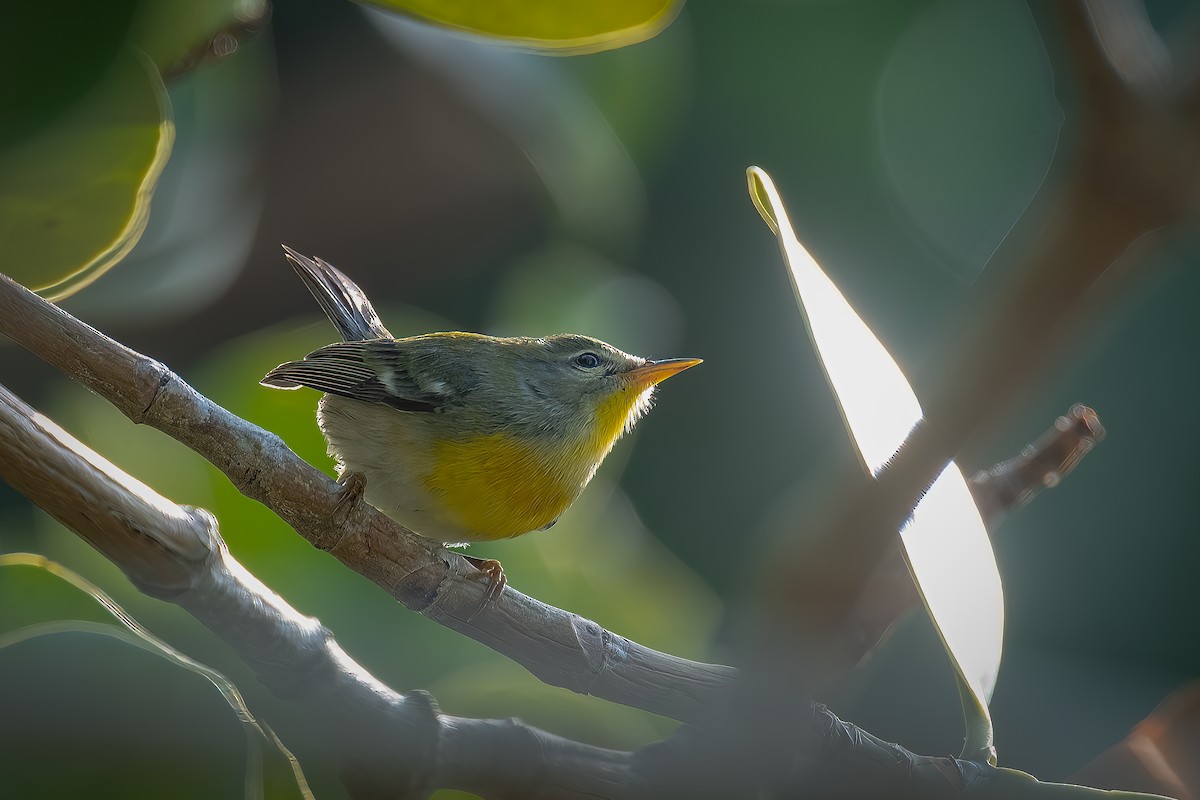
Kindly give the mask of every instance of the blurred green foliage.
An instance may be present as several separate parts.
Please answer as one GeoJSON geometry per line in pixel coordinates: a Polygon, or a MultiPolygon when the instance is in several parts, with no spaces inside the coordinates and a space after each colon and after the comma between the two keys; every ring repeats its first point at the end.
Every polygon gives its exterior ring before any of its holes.
{"type": "MultiPolygon", "coordinates": [[[[240,495],[221,474],[197,456],[156,431],[134,425],[106,404],[73,384],[64,382],[46,413],[122,467],[177,502],[200,505],[214,512],[233,555],[267,585],[332,629],[343,646],[382,680],[397,688],[420,687],[430,690],[446,713],[488,717],[516,716],[558,733],[613,747],[633,747],[665,735],[673,726],[669,721],[629,708],[549,687],[490,649],[400,609],[384,592],[315,550],[268,510],[240,495]]],[[[706,657],[721,607],[709,589],[648,533],[615,481],[631,442],[622,444],[586,493],[549,533],[470,552],[502,558],[508,575],[523,591],[583,615],[647,645],[697,659],[706,657]]],[[[277,433],[303,458],[332,471],[314,417],[316,392],[279,392],[256,385],[269,367],[327,343],[334,334],[325,322],[312,318],[304,324],[286,323],[220,347],[188,374],[193,384],[216,402],[277,433]]],[[[214,643],[176,608],[147,598],[117,579],[112,593],[136,618],[189,653],[212,653],[214,643]]],[[[40,517],[36,551],[73,564],[85,574],[111,577],[112,567],[72,533],[40,517]]],[[[455,327],[418,310],[394,309],[383,314],[397,336],[455,327]]],[[[123,686],[128,659],[117,657],[87,667],[89,681],[123,686]]],[[[237,662],[224,655],[212,665],[230,675],[244,692],[256,682],[237,662]]],[[[79,661],[66,657],[44,680],[72,680],[79,661]]],[[[13,697],[14,717],[38,730],[38,718],[13,697]]],[[[0,628],[15,627],[20,616],[11,613],[17,606],[0,605],[0,628]]],[[[27,769],[14,769],[9,778],[17,788],[35,778],[27,769]]],[[[21,675],[21,659],[12,667],[0,655],[0,676],[21,675]]],[[[211,730],[180,734],[187,746],[208,746],[206,738],[192,744],[192,735],[217,736],[211,730]]],[[[594,289],[609,276],[601,274],[568,287],[594,289]]],[[[316,758],[316,782],[332,767],[316,758]]],[[[50,730],[29,735],[25,742],[43,742],[50,730]]],[[[174,684],[182,679],[159,674],[154,681],[174,684]]],[[[307,771],[313,753],[299,753],[307,771]]],[[[61,644],[27,646],[65,649],[61,644]]],[[[234,759],[223,770],[240,768],[234,759]]],[[[4,745],[22,749],[19,741],[4,745]]]]}
{"type": "Polygon", "coordinates": [[[47,129],[0,153],[0,248],[9,256],[5,269],[17,281],[56,296],[71,294],[122,259],[137,241],[146,226],[154,184],[170,153],[173,129],[167,117],[164,91],[156,69],[133,51],[125,50],[114,60],[97,86],[47,129]]]}
{"type": "Polygon", "coordinates": [[[269,757],[277,760],[275,772],[284,764],[288,765],[297,794],[312,799],[311,793],[299,764],[270,728],[254,717],[237,688],[223,675],[173,648],[147,630],[97,586],[76,573],[42,556],[25,553],[0,553],[0,570],[37,569],[39,577],[51,575],[94,601],[93,612],[104,609],[105,622],[59,616],[0,632],[0,651],[55,636],[83,635],[113,640],[158,657],[177,668],[189,672],[207,682],[219,693],[243,727],[246,743],[245,790],[247,797],[262,797],[269,773],[264,769],[264,744],[269,757]]]}
{"type": "Polygon", "coordinates": [[[359,0],[385,9],[411,15],[423,21],[532,49],[565,54],[586,53],[626,46],[652,37],[672,21],[682,5],[682,0],[612,0],[602,3],[585,0],[490,0],[486,3],[461,0],[359,0]]]}
{"type": "MultiPolygon", "coordinates": [[[[315,394],[258,388],[265,370],[333,339],[281,259],[278,242],[326,257],[362,283],[398,335],[450,328],[534,335],[574,329],[651,356],[704,356],[705,366],[664,387],[656,408],[554,531],[472,551],[502,559],[516,587],[652,646],[721,661],[721,611],[741,596],[774,535],[802,536],[827,471],[851,453],[780,267],[776,247],[744,195],[744,167],[759,162],[785,187],[797,232],[920,387],[939,366],[926,360],[972,278],[1043,180],[1050,155],[1069,164],[1073,147],[1050,89],[1071,79],[1049,71],[1060,42],[1041,39],[1023,2],[919,0],[850,3],[694,0],[663,34],[640,46],[573,59],[540,59],[389,21],[333,0],[300,0],[275,7],[270,31],[216,68],[195,71],[167,86],[180,133],[145,236],[124,265],[69,301],[84,319],[169,364],[216,401],[278,433],[312,464],[332,468],[313,420],[315,394]]],[[[1110,437],[1069,480],[1008,522],[997,553],[1008,593],[1006,657],[993,707],[1002,762],[1060,779],[1122,734],[1180,680],[1200,670],[1191,596],[1199,554],[1191,504],[1200,434],[1171,415],[1197,389],[1194,357],[1200,272],[1175,268],[1194,255],[1194,236],[1184,235],[1156,257],[1157,279],[1128,294],[1072,351],[1069,361],[964,470],[1010,456],[1076,400],[1098,409],[1110,437]]],[[[184,448],[138,427],[10,349],[0,349],[0,376],[72,432],[173,500],[212,508],[237,558],[304,612],[319,616],[353,656],[396,689],[430,688],[449,714],[511,715],[599,744],[628,747],[670,730],[670,722],[544,686],[484,648],[413,615],[306,543],[184,448]]],[[[0,795],[225,797],[239,793],[243,754],[237,725],[207,687],[125,647],[79,635],[23,645],[0,654],[0,795]]],[[[45,552],[99,582],[157,634],[230,675],[300,756],[320,798],[342,796],[335,770],[293,709],[266,694],[219,642],[172,606],[142,598],[112,566],[0,485],[0,546],[45,552]]],[[[932,630],[918,617],[897,634],[833,705],[846,718],[922,752],[956,751],[961,720],[951,677],[932,630]]],[[[89,95],[133,32],[151,25],[133,4],[107,4],[112,15],[57,15],[59,45],[30,44],[8,74],[45,75],[23,118],[0,113],[0,154],[32,144],[89,95]]],[[[78,599],[32,575],[0,574],[0,627],[89,614],[78,599]]],[[[1150,12],[1165,31],[1185,17],[1186,3],[1155,0],[1150,12]]],[[[149,48],[160,67],[190,52],[183,35],[149,48]]],[[[2,241],[5,272],[21,264],[2,241]]],[[[269,796],[293,796],[273,781],[269,796]]]]}
{"type": "Polygon", "coordinates": [[[138,9],[138,0],[120,0],[104,4],[84,4],[68,13],[51,4],[19,3],[7,8],[0,58],[0,67],[7,78],[0,86],[0,106],[5,112],[0,117],[0,149],[6,148],[32,135],[81,98],[105,76],[110,65],[123,50],[138,9]]]}
{"type": "MultiPolygon", "coordinates": [[[[21,3],[6,18],[6,30],[20,34],[5,42],[2,69],[9,89],[0,96],[0,250],[6,255],[5,273],[55,299],[74,294],[125,257],[145,230],[156,183],[170,155],[175,130],[160,75],[202,60],[214,37],[225,30],[256,21],[265,13],[266,0],[130,0],[113,4],[90,4],[52,14],[50,4],[21,3]]],[[[236,39],[230,36],[228,48],[236,49],[236,39]]]]}
{"type": "Polygon", "coordinates": [[[1049,171],[1063,114],[1055,97],[1049,65],[1031,14],[1018,4],[991,2],[973,8],[959,4],[939,4],[915,21],[899,38],[878,89],[878,137],[882,171],[893,189],[897,208],[911,219],[914,229],[940,254],[950,269],[963,270],[968,281],[982,271],[992,252],[1022,214],[1049,171]]]}
{"type": "Polygon", "coordinates": [[[66,300],[72,313],[88,319],[136,319],[143,327],[172,321],[209,306],[235,281],[241,272],[262,214],[263,191],[258,175],[261,168],[256,155],[275,102],[274,55],[269,38],[262,36],[240,44],[236,56],[224,59],[175,79],[169,87],[175,135],[171,156],[155,188],[152,213],[137,247],[104,279],[66,300]]]}

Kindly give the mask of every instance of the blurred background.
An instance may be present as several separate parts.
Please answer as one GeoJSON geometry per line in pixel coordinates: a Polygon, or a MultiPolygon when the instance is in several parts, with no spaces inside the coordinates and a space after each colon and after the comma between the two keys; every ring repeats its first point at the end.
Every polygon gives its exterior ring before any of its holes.
{"type": "MultiPolygon", "coordinates": [[[[270,25],[230,57],[168,83],[177,143],[156,194],[146,234],[128,258],[62,305],[87,323],[167,364],[219,404],[280,434],[305,459],[333,473],[313,417],[317,393],[271,391],[256,384],[266,371],[335,337],[282,257],[280,242],[331,261],[361,284],[397,336],[451,328],[498,334],[588,333],[646,357],[701,356],[706,364],[662,387],[655,411],[619,446],[581,500],[552,531],[471,551],[502,560],[515,587],[657,649],[711,661],[731,658],[727,610],[748,591],[775,535],[800,536],[830,466],[852,450],[795,306],[774,240],[747,199],[744,170],[753,163],[769,169],[789,205],[797,232],[922,391],[958,304],[1052,169],[1072,158],[1071,112],[1055,96],[1060,41],[1044,39],[1026,5],[1015,0],[830,2],[692,0],[665,33],[642,45],[576,58],[541,58],[439,31],[339,0],[294,0],[273,8],[270,25]]],[[[1142,263],[1145,277],[1095,319],[1057,368],[985,443],[959,462],[970,472],[1015,454],[1076,401],[1096,408],[1109,436],[1069,479],[1005,522],[995,547],[1007,592],[1005,657],[993,706],[1000,763],[1061,781],[1123,735],[1175,686],[1200,673],[1195,496],[1200,431],[1185,422],[1197,380],[1197,230],[1176,233],[1142,263]]],[[[153,430],[142,430],[11,343],[0,343],[0,380],[107,457],[174,500],[212,509],[234,556],[296,607],[323,620],[350,654],[396,689],[428,688],[448,714],[520,718],[596,745],[631,748],[672,731],[671,721],[552,688],[483,647],[406,611],[235,491],[206,462],[153,430]]],[[[244,743],[235,717],[203,680],[115,641],[80,634],[44,638],[0,651],[0,771],[4,796],[223,797],[240,793],[244,743]]],[[[175,607],[140,596],[112,565],[0,484],[0,551],[31,550],[62,562],[100,584],[155,633],[230,676],[299,756],[319,798],[341,796],[335,766],[214,637],[175,607]]],[[[915,614],[829,706],[877,735],[927,754],[958,753],[963,728],[951,672],[929,622],[915,614]]],[[[0,570],[0,632],[44,619],[104,619],[87,598],[33,569],[0,570]]],[[[1155,0],[1148,10],[1169,44],[1195,31],[1196,15],[1185,0],[1155,0]]],[[[292,797],[280,764],[272,763],[270,796],[292,797]]]]}

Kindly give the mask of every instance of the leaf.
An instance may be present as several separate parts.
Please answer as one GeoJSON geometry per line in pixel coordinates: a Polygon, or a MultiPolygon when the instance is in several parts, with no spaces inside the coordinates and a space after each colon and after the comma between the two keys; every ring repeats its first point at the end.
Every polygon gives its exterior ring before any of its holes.
{"type": "Polygon", "coordinates": [[[796,238],[779,197],[769,176],[757,167],[748,171],[751,196],[761,215],[778,237],[802,313],[845,422],[868,473],[875,476],[895,453],[922,415],[919,404],[906,379],[890,355],[796,238]]]}
{"type": "Polygon", "coordinates": [[[313,795],[297,759],[286,747],[269,726],[256,720],[235,685],[221,673],[189,657],[149,632],[99,587],[62,565],[38,555],[29,553],[0,553],[0,567],[26,566],[44,570],[90,596],[123,627],[83,620],[59,620],[34,624],[0,634],[0,650],[39,637],[62,633],[90,633],[120,640],[158,656],[209,681],[217,689],[243,725],[247,740],[246,797],[262,797],[262,764],[260,738],[272,744],[288,762],[297,786],[303,797],[313,800],[313,795]]]}
{"type": "Polygon", "coordinates": [[[57,3],[18,2],[4,4],[4,30],[7,34],[0,47],[0,114],[0,151],[35,135],[94,88],[124,49],[138,10],[139,0],[111,0],[103,3],[76,3],[68,9],[57,3]]]}
{"type": "MultiPolygon", "coordinates": [[[[951,461],[929,489],[900,534],[910,570],[959,677],[964,713],[968,729],[964,756],[994,760],[991,719],[987,708],[1000,662],[1003,630],[1003,599],[1001,583],[987,532],[961,472],[951,461]]],[[[897,364],[795,236],[783,204],[768,174],[755,166],[748,170],[749,192],[761,215],[778,237],[802,314],[848,429],[869,475],[878,476],[922,417],[921,405],[897,364]]]]}
{"type": "Polygon", "coordinates": [[[407,15],[439,26],[474,34],[532,50],[561,55],[582,54],[618,48],[646,40],[658,34],[676,17],[682,5],[680,0],[510,0],[361,0],[366,4],[407,15]]]}
{"type": "Polygon", "coordinates": [[[164,89],[155,67],[131,50],[124,51],[92,93],[36,136],[0,154],[0,250],[4,255],[3,270],[14,279],[52,299],[64,298],[97,278],[131,249],[144,230],[155,185],[172,147],[173,133],[164,89]]]}

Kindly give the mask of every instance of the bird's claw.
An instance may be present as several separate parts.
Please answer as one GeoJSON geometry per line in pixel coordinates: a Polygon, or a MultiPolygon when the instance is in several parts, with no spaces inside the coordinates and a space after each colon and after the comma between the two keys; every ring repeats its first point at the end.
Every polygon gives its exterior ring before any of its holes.
{"type": "Polygon", "coordinates": [[[339,527],[344,525],[349,519],[350,515],[357,506],[364,494],[366,486],[365,476],[359,472],[350,472],[341,476],[338,481],[341,487],[333,512],[333,521],[339,527]]]}
{"type": "Polygon", "coordinates": [[[462,557],[474,566],[481,575],[487,576],[487,587],[484,598],[479,607],[471,616],[468,621],[472,620],[490,604],[495,602],[503,592],[508,582],[501,563],[494,559],[482,559],[465,555],[462,557]]]}

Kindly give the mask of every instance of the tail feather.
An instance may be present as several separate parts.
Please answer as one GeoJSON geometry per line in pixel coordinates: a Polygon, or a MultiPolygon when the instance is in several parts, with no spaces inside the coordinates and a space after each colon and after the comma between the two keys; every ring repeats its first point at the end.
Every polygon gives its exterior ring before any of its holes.
{"type": "Polygon", "coordinates": [[[286,245],[282,245],[288,260],[345,341],[356,341],[381,338],[394,338],[384,325],[364,292],[347,276],[320,258],[309,258],[286,245]]]}

